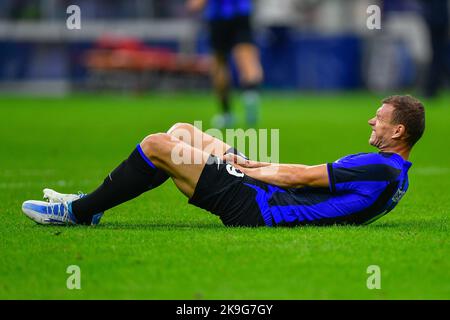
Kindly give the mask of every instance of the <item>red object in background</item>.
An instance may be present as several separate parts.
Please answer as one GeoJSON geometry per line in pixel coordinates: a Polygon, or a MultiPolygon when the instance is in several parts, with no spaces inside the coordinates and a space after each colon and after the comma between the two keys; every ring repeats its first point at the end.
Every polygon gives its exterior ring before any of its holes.
{"type": "Polygon", "coordinates": [[[155,47],[149,46],[139,40],[132,38],[114,38],[106,36],[99,39],[96,43],[95,48],[88,51],[84,58],[85,65],[90,69],[97,70],[116,70],[139,71],[158,71],[172,73],[185,73],[201,75],[207,75],[209,72],[209,59],[205,57],[196,55],[192,56],[181,55],[167,48],[155,47]]]}

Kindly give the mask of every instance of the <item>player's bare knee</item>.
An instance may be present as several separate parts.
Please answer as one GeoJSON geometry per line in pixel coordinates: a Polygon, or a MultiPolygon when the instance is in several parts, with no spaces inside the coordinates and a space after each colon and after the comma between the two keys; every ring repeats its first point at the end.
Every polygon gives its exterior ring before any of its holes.
{"type": "Polygon", "coordinates": [[[158,159],[164,154],[165,154],[170,147],[171,138],[169,134],[165,133],[156,133],[148,136],[144,138],[140,144],[143,151],[145,155],[151,159],[158,159]]]}
{"type": "Polygon", "coordinates": [[[175,138],[188,144],[191,144],[193,140],[193,136],[195,131],[195,127],[191,124],[187,123],[177,123],[171,127],[167,132],[167,134],[174,138],[175,138]]]}
{"type": "Polygon", "coordinates": [[[175,123],[167,132],[167,134],[172,135],[177,132],[177,131],[182,130],[192,131],[193,126],[192,124],[179,122],[180,123],[175,123]]]}

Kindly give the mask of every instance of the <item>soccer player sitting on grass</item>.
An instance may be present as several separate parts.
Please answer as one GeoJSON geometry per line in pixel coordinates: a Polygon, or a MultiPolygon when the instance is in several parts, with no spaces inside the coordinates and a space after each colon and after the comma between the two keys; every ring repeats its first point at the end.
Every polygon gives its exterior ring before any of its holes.
{"type": "Polygon", "coordinates": [[[129,157],[110,173],[96,190],[89,194],[61,194],[49,189],[44,189],[44,196],[50,202],[29,200],[23,203],[22,210],[28,217],[41,224],[97,224],[104,211],[136,197],[145,192],[157,187],[170,178],[184,195],[189,198],[189,203],[218,215],[226,226],[291,226],[296,225],[365,224],[370,223],[392,210],[408,189],[408,170],[411,165],[408,158],[412,148],[422,135],[425,127],[424,106],[412,96],[394,96],[385,99],[373,118],[368,121],[372,130],[369,143],[378,149],[379,153],[362,153],[346,156],[332,163],[310,166],[298,164],[285,164],[265,163],[248,160],[234,148],[188,124],[176,124],[168,132],[149,135],[136,147],[129,157]],[[201,137],[202,147],[196,148],[185,137],[187,131],[192,138],[195,134],[201,137]],[[192,163],[180,162],[173,154],[181,155],[182,159],[201,159],[192,163]]]}

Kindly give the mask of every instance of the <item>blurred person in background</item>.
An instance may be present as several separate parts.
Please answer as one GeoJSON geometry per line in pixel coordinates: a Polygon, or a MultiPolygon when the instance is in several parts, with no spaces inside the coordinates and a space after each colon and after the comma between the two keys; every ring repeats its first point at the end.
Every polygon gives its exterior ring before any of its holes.
{"type": "Polygon", "coordinates": [[[198,12],[202,10],[209,27],[210,37],[210,43],[213,53],[212,77],[214,88],[221,106],[221,113],[213,117],[213,125],[219,128],[231,127],[236,123],[231,109],[230,96],[231,79],[228,61],[231,53],[238,69],[240,87],[242,88],[242,98],[246,114],[246,122],[248,126],[255,126],[258,121],[260,98],[258,89],[263,79],[263,73],[259,58],[259,52],[254,43],[251,24],[251,17],[253,6],[251,0],[188,0],[187,7],[192,12],[198,12]]]}
{"type": "Polygon", "coordinates": [[[448,0],[422,0],[425,21],[429,31],[430,37],[432,56],[428,69],[427,78],[425,84],[424,93],[427,98],[432,98],[436,96],[441,86],[450,73],[450,68],[448,64],[448,54],[449,18],[449,11],[448,0]]]}

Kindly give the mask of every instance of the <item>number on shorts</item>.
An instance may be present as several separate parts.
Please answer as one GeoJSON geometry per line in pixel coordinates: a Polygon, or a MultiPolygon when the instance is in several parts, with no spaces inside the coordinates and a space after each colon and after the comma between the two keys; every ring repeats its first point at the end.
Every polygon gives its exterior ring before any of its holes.
{"type": "Polygon", "coordinates": [[[239,171],[234,167],[230,164],[227,164],[226,167],[228,173],[234,176],[239,177],[243,177],[244,175],[245,174],[239,171]]]}

